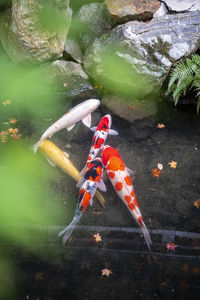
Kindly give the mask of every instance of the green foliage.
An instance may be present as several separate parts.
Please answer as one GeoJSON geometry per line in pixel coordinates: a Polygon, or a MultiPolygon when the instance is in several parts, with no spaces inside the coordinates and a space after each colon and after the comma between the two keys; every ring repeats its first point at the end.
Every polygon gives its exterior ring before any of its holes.
{"type": "Polygon", "coordinates": [[[200,100],[199,96],[200,90],[200,55],[196,54],[195,54],[185,60],[185,62],[181,62],[177,63],[171,72],[170,77],[170,79],[168,85],[168,91],[172,93],[175,105],[178,103],[180,96],[185,95],[188,90],[192,89],[196,90],[198,98],[197,103],[197,113],[198,113],[200,106],[200,100]]]}

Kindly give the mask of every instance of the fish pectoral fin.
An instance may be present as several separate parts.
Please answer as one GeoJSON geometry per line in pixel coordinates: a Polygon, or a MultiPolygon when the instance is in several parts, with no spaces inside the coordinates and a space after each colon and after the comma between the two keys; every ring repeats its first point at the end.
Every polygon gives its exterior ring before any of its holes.
{"type": "Polygon", "coordinates": [[[56,165],[56,164],[51,161],[50,159],[46,158],[49,164],[53,167],[57,166],[56,165]]]}
{"type": "Polygon", "coordinates": [[[134,174],[136,173],[132,170],[126,167],[127,170],[130,176],[136,175],[134,174]]]}
{"type": "Polygon", "coordinates": [[[68,131],[72,130],[75,125],[75,124],[72,125],[66,128],[68,131]]]}
{"type": "Polygon", "coordinates": [[[87,116],[82,119],[83,124],[88,127],[90,128],[91,126],[91,114],[88,114],[87,116]]]}
{"type": "Polygon", "coordinates": [[[68,153],[63,151],[63,152],[68,158],[70,155],[68,153]]]}
{"type": "Polygon", "coordinates": [[[93,126],[95,127],[91,127],[90,130],[94,132],[96,131],[97,126],[93,126]]]}
{"type": "Polygon", "coordinates": [[[109,129],[109,133],[108,131],[109,135],[116,135],[120,134],[116,131],[117,130],[109,129]]]}
{"type": "Polygon", "coordinates": [[[87,166],[86,164],[79,174],[80,177],[83,177],[85,172],[87,168],[87,166]]]}
{"type": "Polygon", "coordinates": [[[93,204],[93,198],[91,198],[89,202],[90,206],[94,205],[93,204]]]}
{"type": "Polygon", "coordinates": [[[102,179],[101,179],[98,184],[98,189],[99,189],[104,192],[108,191],[107,190],[106,186],[102,179]]]}
{"type": "Polygon", "coordinates": [[[79,189],[80,185],[81,187],[85,179],[84,178],[80,178],[76,185],[77,189],[78,187],[79,189]]]}

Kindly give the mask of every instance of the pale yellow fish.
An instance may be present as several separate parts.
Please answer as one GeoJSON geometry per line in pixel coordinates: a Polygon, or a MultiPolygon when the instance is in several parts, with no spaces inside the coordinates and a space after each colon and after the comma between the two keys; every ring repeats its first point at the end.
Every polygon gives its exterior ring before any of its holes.
{"type": "MultiPolygon", "coordinates": [[[[80,177],[79,176],[79,172],[73,164],[68,158],[66,154],[52,142],[49,140],[43,140],[39,147],[39,149],[51,163],[56,165],[60,168],[66,173],[70,176],[77,181],[79,181],[80,177]]],[[[99,191],[96,191],[95,195],[103,207],[105,207],[105,200],[104,198],[99,191]]]]}

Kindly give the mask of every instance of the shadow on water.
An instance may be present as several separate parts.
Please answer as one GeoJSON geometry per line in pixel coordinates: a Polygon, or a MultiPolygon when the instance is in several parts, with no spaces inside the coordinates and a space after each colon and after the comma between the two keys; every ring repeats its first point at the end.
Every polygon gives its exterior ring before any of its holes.
{"type": "MultiPolygon", "coordinates": [[[[199,198],[199,187],[200,133],[200,117],[195,114],[195,110],[189,106],[175,107],[170,104],[161,103],[159,107],[159,113],[155,116],[136,120],[131,124],[113,115],[113,128],[119,132],[118,136],[108,137],[107,143],[117,148],[128,167],[135,171],[133,182],[137,199],[145,222],[150,232],[153,243],[151,253],[147,249],[139,229],[126,208],[114,192],[110,183],[106,182],[108,191],[104,195],[107,204],[104,210],[96,200],[91,208],[89,206],[65,247],[61,245],[61,241],[57,239],[57,234],[63,225],[71,222],[77,204],[77,192],[75,182],[56,168],[55,172],[59,175],[52,183],[53,188],[59,195],[58,199],[54,199],[60,211],[61,217],[56,225],[37,225],[37,230],[42,231],[44,239],[37,244],[37,236],[33,235],[32,244],[35,248],[42,248],[45,255],[39,258],[36,254],[24,247],[15,246],[5,239],[1,239],[1,245],[0,250],[1,256],[12,261],[13,277],[5,281],[8,288],[16,287],[15,292],[10,299],[59,299],[124,299],[198,299],[200,290],[199,279],[200,238],[199,209],[193,206],[193,202],[199,198]],[[164,165],[160,178],[153,178],[152,169],[157,167],[158,162],[164,165]],[[112,270],[112,274],[108,278],[102,275],[101,271],[106,268],[112,270]],[[98,232],[103,240],[96,244],[94,236],[98,232]],[[177,162],[176,169],[170,168],[169,164],[172,160],[177,162]],[[167,249],[167,242],[175,245],[174,249],[167,249]],[[164,128],[157,128],[158,123],[164,123],[164,128]]],[[[70,155],[71,160],[79,170],[83,168],[90,146],[93,133],[79,123],[72,132],[68,133],[64,130],[55,135],[52,139],[60,148],[65,149],[67,144],[67,151],[70,155]]],[[[92,113],[92,126],[96,125],[102,116],[109,111],[104,107],[92,113]]],[[[48,206],[48,202],[43,205],[48,206]]]]}

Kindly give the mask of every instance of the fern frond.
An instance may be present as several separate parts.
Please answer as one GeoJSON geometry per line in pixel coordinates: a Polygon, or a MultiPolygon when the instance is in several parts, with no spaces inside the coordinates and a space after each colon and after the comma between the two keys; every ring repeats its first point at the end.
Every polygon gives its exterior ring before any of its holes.
{"type": "Polygon", "coordinates": [[[199,113],[200,105],[200,97],[199,95],[197,102],[197,115],[199,113]]]}
{"type": "Polygon", "coordinates": [[[196,54],[193,54],[191,58],[192,62],[195,64],[199,67],[200,67],[200,55],[196,54]]]}

